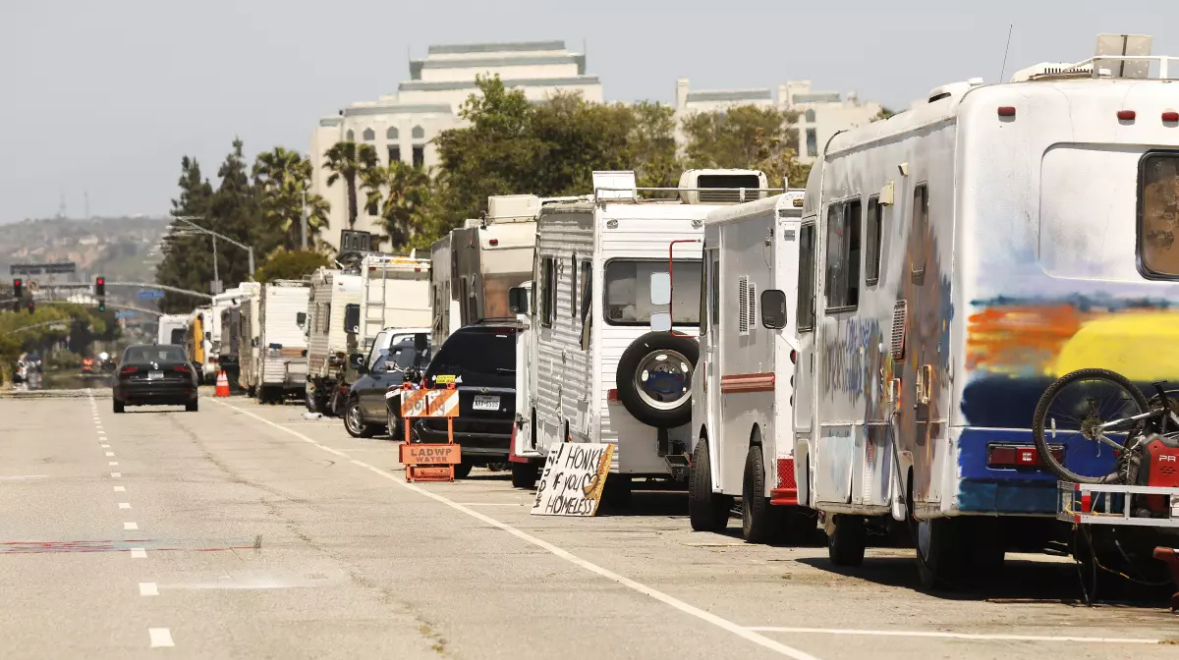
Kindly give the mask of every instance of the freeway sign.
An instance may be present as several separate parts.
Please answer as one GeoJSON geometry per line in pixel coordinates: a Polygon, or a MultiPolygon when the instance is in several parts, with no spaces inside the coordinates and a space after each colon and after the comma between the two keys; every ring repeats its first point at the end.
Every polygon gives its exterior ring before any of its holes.
{"type": "Polygon", "coordinates": [[[160,290],[143,290],[138,293],[137,296],[140,299],[158,299],[163,297],[164,293],[160,290]]]}

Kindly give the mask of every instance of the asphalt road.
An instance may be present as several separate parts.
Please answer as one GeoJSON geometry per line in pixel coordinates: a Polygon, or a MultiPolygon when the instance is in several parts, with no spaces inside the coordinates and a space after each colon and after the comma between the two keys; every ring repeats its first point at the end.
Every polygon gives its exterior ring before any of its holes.
{"type": "Polygon", "coordinates": [[[529,516],[530,494],[512,489],[505,475],[480,470],[459,483],[407,485],[398,466],[396,444],[385,439],[350,439],[338,420],[305,421],[299,407],[265,407],[244,399],[204,399],[198,414],[171,409],[136,409],[114,416],[108,397],[83,396],[0,401],[0,658],[15,658],[503,658],[515,660],[565,658],[786,658],[831,660],[932,658],[1145,659],[1179,657],[1179,619],[1152,602],[1086,607],[1079,604],[1075,566],[1062,558],[1021,555],[1010,558],[1004,578],[955,596],[920,593],[909,550],[873,549],[862,568],[843,571],[830,566],[824,548],[788,549],[743,544],[733,520],[729,536],[690,532],[684,493],[637,491],[628,514],[580,519],[529,516]]]}

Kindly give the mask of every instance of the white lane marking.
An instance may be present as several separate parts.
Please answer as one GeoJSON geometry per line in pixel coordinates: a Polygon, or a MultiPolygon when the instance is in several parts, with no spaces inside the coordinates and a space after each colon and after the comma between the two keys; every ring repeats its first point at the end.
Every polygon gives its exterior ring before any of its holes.
{"type": "Polygon", "coordinates": [[[35,479],[48,478],[49,475],[15,475],[13,476],[0,476],[0,481],[23,481],[35,479]]]}
{"type": "Polygon", "coordinates": [[[117,466],[120,464],[116,461],[112,461],[107,463],[110,466],[117,466]]]}
{"type": "Polygon", "coordinates": [[[759,627],[747,628],[753,631],[804,634],[822,634],[938,638],[987,641],[1031,641],[1126,644],[1160,644],[1161,640],[1157,639],[1035,635],[999,634],[978,634],[935,631],[887,630],[840,629],[793,627],[759,627]]]}
{"type": "Polygon", "coordinates": [[[105,452],[106,456],[109,457],[113,457],[115,456],[114,452],[113,452],[107,451],[109,452],[105,452]]]}
{"type": "Polygon", "coordinates": [[[150,628],[149,632],[152,648],[163,647],[173,647],[174,645],[169,628],[150,628]]]}
{"type": "Polygon", "coordinates": [[[520,503],[514,503],[472,502],[460,502],[456,503],[462,506],[508,506],[513,507],[524,506],[520,503]]]}
{"type": "Polygon", "coordinates": [[[124,522],[124,530],[127,531],[138,530],[139,528],[136,522],[124,522]]]}
{"type": "MultiPolygon", "coordinates": [[[[446,497],[406,482],[398,476],[364,463],[364,468],[402,487],[434,500],[521,539],[577,566],[663,603],[758,645],[796,660],[819,660],[817,657],[762,635],[757,632],[687,603],[655,589],[590,562],[550,543],[507,524],[455,502],[446,497]]],[[[339,453],[301,433],[241,408],[213,400],[217,403],[285,432],[310,444],[333,453],[339,453]]],[[[353,459],[353,463],[360,463],[353,459]]]]}
{"type": "Polygon", "coordinates": [[[132,548],[130,552],[132,558],[146,558],[146,550],[143,548],[132,548]]]}
{"type": "Polygon", "coordinates": [[[100,444],[100,447],[106,449],[106,448],[110,448],[110,445],[108,444],[100,444]]]}
{"type": "Polygon", "coordinates": [[[157,584],[153,582],[149,582],[145,583],[139,583],[139,591],[141,596],[155,596],[159,595],[157,584]]]}
{"type": "Polygon", "coordinates": [[[123,502],[118,504],[118,508],[121,509],[131,509],[131,504],[129,503],[123,502]]]}
{"type": "Polygon", "coordinates": [[[114,486],[114,492],[125,492],[125,487],[123,486],[114,486]]]}
{"type": "Polygon", "coordinates": [[[121,472],[111,472],[111,477],[114,478],[121,478],[121,472]]]}

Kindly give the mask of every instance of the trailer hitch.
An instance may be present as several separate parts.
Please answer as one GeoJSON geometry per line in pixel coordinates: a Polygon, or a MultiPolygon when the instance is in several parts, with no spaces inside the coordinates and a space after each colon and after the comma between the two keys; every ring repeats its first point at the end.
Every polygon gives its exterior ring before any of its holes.
{"type": "MultiPolygon", "coordinates": [[[[1174,582],[1177,589],[1179,589],[1179,549],[1166,547],[1156,547],[1153,553],[1154,558],[1164,562],[1171,570],[1174,582]]],[[[1179,611],[1179,590],[1171,596],[1171,611],[1175,612],[1179,611]]]]}

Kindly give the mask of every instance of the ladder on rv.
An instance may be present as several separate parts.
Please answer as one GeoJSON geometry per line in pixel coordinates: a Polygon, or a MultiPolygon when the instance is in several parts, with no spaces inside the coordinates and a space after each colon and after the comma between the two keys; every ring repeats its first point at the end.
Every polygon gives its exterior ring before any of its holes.
{"type": "MultiPolygon", "coordinates": [[[[362,350],[367,354],[371,350],[377,334],[386,327],[386,315],[388,303],[387,295],[389,266],[398,263],[403,263],[407,258],[403,255],[387,255],[371,254],[365,256],[361,264],[363,280],[363,316],[361,320],[361,328],[363,340],[362,350]],[[379,269],[379,280],[374,276],[379,269]]],[[[412,250],[408,258],[412,260],[416,258],[416,250],[412,250]]]]}

